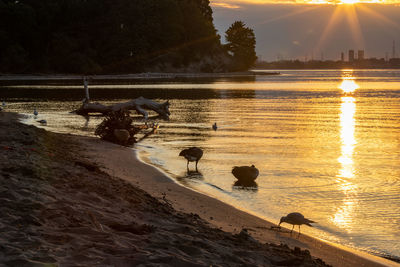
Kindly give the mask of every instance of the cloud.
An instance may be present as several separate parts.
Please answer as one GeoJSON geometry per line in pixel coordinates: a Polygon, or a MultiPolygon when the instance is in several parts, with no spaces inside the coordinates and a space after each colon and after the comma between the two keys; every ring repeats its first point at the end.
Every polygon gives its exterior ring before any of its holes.
{"type": "Polygon", "coordinates": [[[211,6],[218,8],[236,9],[242,8],[239,5],[235,4],[228,3],[224,2],[218,2],[212,1],[211,4],[211,6]]]}

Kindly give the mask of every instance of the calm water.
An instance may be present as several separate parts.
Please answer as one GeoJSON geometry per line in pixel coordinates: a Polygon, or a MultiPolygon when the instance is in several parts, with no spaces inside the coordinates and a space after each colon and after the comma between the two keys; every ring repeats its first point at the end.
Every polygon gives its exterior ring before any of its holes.
{"type": "MultiPolygon", "coordinates": [[[[151,97],[161,101],[169,98],[171,105],[171,120],[162,123],[159,132],[138,145],[143,159],[161,168],[184,185],[255,213],[277,223],[280,217],[292,211],[300,211],[307,217],[318,222],[314,228],[301,228],[306,232],[317,237],[380,255],[400,256],[400,70],[332,71],[282,71],[280,76],[258,76],[254,79],[233,79],[159,81],[114,85],[90,85],[92,99],[111,103],[139,96],[151,97]],[[234,165],[254,165],[261,171],[255,188],[242,188],[234,186],[235,179],[230,172],[234,165]],[[178,155],[180,150],[190,146],[198,146],[204,150],[204,155],[199,164],[200,173],[186,172],[186,161],[178,155]],[[210,128],[215,121],[219,127],[216,132],[210,128]]],[[[83,96],[82,86],[64,85],[0,86],[0,99],[7,98],[7,109],[31,114],[35,105],[40,111],[38,119],[47,118],[49,130],[61,132],[73,132],[79,134],[91,134],[101,118],[92,118],[88,121],[79,116],[68,114],[83,96]]],[[[27,122],[37,124],[31,115],[27,122]]]]}

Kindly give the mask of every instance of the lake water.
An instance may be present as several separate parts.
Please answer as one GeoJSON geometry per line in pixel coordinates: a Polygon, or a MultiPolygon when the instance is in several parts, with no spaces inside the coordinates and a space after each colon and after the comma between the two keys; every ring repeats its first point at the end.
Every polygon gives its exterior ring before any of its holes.
{"type": "MultiPolygon", "coordinates": [[[[159,132],[137,145],[142,159],[160,168],[182,184],[278,223],[280,217],[290,212],[299,211],[309,218],[318,222],[314,228],[302,227],[302,231],[314,236],[379,255],[400,258],[400,70],[306,70],[302,71],[282,71],[280,76],[257,76],[253,78],[228,79],[221,78],[209,79],[134,81],[119,84],[90,84],[91,98],[108,104],[140,96],[152,98],[158,101],[170,100],[170,121],[160,121],[159,132]],[[261,171],[256,186],[249,188],[235,186],[235,179],[231,173],[232,167],[253,164],[261,171]],[[204,155],[198,165],[199,173],[186,171],[186,161],[178,155],[181,149],[196,145],[204,150],[204,155]],[[219,127],[215,132],[211,127],[215,121],[219,127]]],[[[0,86],[0,99],[7,99],[7,110],[30,114],[35,106],[40,111],[37,119],[46,118],[48,122],[46,128],[52,131],[91,135],[101,118],[92,117],[88,119],[67,113],[80,105],[78,101],[84,97],[82,85],[57,84],[53,85],[26,85],[0,86]]],[[[31,114],[26,122],[37,124],[31,114]]],[[[196,170],[192,162],[189,169],[196,170]]]]}

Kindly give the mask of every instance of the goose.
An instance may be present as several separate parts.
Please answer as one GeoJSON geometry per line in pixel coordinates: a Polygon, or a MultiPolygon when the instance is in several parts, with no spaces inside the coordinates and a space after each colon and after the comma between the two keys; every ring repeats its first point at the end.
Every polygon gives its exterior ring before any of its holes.
{"type": "Polygon", "coordinates": [[[278,225],[279,227],[281,223],[285,222],[293,225],[291,232],[291,234],[293,230],[295,225],[298,225],[299,227],[299,235],[300,233],[300,226],[303,224],[312,227],[311,223],[315,223],[315,222],[304,217],[301,213],[296,212],[290,213],[287,216],[281,217],[280,221],[278,225]]]}
{"type": "Polygon", "coordinates": [[[250,166],[234,166],[232,170],[232,174],[242,183],[245,184],[249,184],[255,181],[259,174],[259,170],[253,165],[250,166]]]}
{"type": "Polygon", "coordinates": [[[190,148],[182,150],[179,155],[179,156],[183,156],[186,160],[187,158],[187,169],[189,169],[189,162],[196,162],[196,172],[197,170],[197,166],[198,162],[201,158],[203,154],[203,150],[197,147],[190,147],[190,148]]]}

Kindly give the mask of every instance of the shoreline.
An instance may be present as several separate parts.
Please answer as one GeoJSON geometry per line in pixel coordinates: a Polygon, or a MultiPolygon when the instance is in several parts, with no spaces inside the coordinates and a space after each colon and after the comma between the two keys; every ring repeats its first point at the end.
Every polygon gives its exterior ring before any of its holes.
{"type": "MultiPolygon", "coordinates": [[[[189,236],[196,235],[198,229],[208,232],[207,239],[201,240],[211,246],[215,241],[210,241],[215,234],[223,235],[225,243],[229,245],[233,238],[243,238],[243,228],[247,229],[246,239],[255,239],[262,243],[288,244],[291,249],[284,248],[289,258],[299,254],[297,248],[310,250],[312,256],[317,257],[334,266],[400,266],[397,263],[358,251],[349,251],[302,234],[299,239],[291,238],[289,234],[270,230],[274,224],[215,199],[182,186],[157,168],[140,160],[135,150],[102,141],[96,138],[53,133],[31,126],[25,126],[18,122],[6,120],[16,120],[14,115],[2,112],[0,116],[0,123],[4,126],[2,134],[3,156],[21,168],[21,176],[32,176],[40,180],[55,179],[55,189],[59,190],[60,201],[53,201],[59,197],[48,192],[46,197],[52,198],[50,211],[42,202],[44,218],[52,218],[48,221],[38,216],[22,214],[33,218],[21,222],[28,225],[27,229],[31,229],[30,222],[35,221],[34,225],[45,230],[41,235],[56,238],[49,250],[53,247],[60,247],[60,241],[64,247],[71,243],[85,247],[90,245],[82,241],[74,240],[88,230],[92,242],[98,242],[102,245],[103,239],[108,242],[107,237],[99,237],[108,233],[119,244],[129,241],[111,231],[114,224],[108,222],[122,218],[125,223],[134,219],[139,222],[151,222],[163,230],[165,223],[152,222],[153,216],[162,216],[154,211],[161,207],[163,211],[168,210],[169,214],[161,219],[166,222],[171,215],[191,220],[198,217],[205,220],[211,226],[224,231],[223,234],[206,228],[200,223],[189,236]],[[124,203],[132,196],[132,186],[136,186],[145,192],[138,202],[151,203],[144,207],[154,209],[149,211],[151,219],[142,214],[129,216],[126,211],[135,207],[124,203]],[[76,227],[66,227],[67,223],[78,224],[80,229],[85,227],[86,231],[79,230],[78,237],[70,233],[62,235],[59,230],[53,237],[54,219],[60,217],[62,231],[76,231],[76,227]],[[106,181],[112,177],[112,186],[118,190],[112,190],[108,194],[120,194],[124,196],[118,201],[107,201],[108,195],[101,192],[109,190],[106,181]],[[92,208],[82,219],[80,210],[74,207],[87,205],[92,208]],[[63,172],[67,172],[62,178],[63,183],[59,184],[58,178],[45,178],[63,172]],[[74,167],[67,166],[71,161],[75,163],[74,167]],[[79,201],[72,206],[75,196],[79,201]],[[65,191],[63,187],[68,187],[70,183],[72,187],[65,191]],[[5,150],[7,140],[11,145],[5,150]],[[65,208],[68,216],[61,214],[65,208]],[[86,184],[80,181],[89,178],[86,184]],[[148,199],[146,195],[151,195],[154,199],[148,199]],[[120,193],[127,189],[129,194],[120,193]],[[31,170],[28,164],[33,164],[31,170]],[[44,165],[38,167],[36,163],[44,165]],[[173,208],[176,212],[168,209],[173,208]],[[84,220],[88,220],[85,225],[84,220]]],[[[39,262],[71,263],[86,257],[85,262],[94,264],[94,259],[86,255],[76,256],[72,248],[60,256],[55,251],[49,261],[43,256],[39,262]]],[[[163,238],[149,237],[144,234],[144,239],[153,238],[163,246],[171,243],[169,239],[176,236],[175,232],[162,231],[163,238]]],[[[4,176],[11,179],[16,171],[15,167],[4,167],[0,170],[4,176]]],[[[173,258],[179,257],[181,264],[187,263],[180,253],[186,250],[193,251],[193,247],[186,247],[174,252],[173,258]]],[[[165,254],[165,250],[151,247],[147,250],[155,254],[165,254]]],[[[33,190],[37,188],[26,188],[20,192],[24,197],[24,201],[29,200],[27,190],[33,190]]],[[[137,251],[129,253],[139,253],[144,262],[153,260],[137,251]]],[[[189,224],[175,226],[182,230],[192,226],[193,221],[189,224]]],[[[2,229],[13,227],[0,221],[2,229]]],[[[4,262],[6,252],[0,255],[0,262],[4,262]]],[[[277,247],[270,245],[269,250],[275,251],[277,247]]],[[[247,248],[250,256],[254,248],[247,248]]],[[[316,265],[307,266],[316,266],[322,262],[313,261],[316,265]]],[[[119,221],[119,228],[125,226],[119,221]]],[[[10,230],[7,234],[16,234],[10,230]]],[[[228,258],[234,262],[237,258],[228,258]]],[[[0,197],[4,200],[5,197],[3,193],[0,197]]],[[[23,251],[23,256],[30,252],[23,251]]],[[[214,262],[207,259],[205,263],[214,262]]],[[[140,241],[133,239],[134,244],[140,241]]],[[[16,177],[16,185],[20,179],[16,177]]],[[[44,184],[43,188],[49,185],[44,184]]]]}
{"type": "MultiPolygon", "coordinates": [[[[130,161],[138,160],[134,163],[136,168],[143,163],[146,166],[139,166],[145,173],[150,174],[153,180],[140,183],[128,176],[118,176],[130,182],[138,184],[139,187],[152,195],[159,197],[165,196],[176,209],[185,212],[198,214],[207,221],[221,230],[237,234],[244,228],[249,229],[252,236],[261,242],[286,244],[290,247],[298,247],[309,250],[313,256],[320,258],[330,265],[334,266],[349,267],[358,265],[363,266],[400,266],[400,264],[385,258],[323,240],[303,234],[300,235],[300,239],[293,238],[287,233],[272,231],[269,228],[277,225],[247,211],[242,210],[238,208],[190,188],[184,186],[167,175],[163,170],[140,159],[136,148],[130,161]],[[211,208],[200,204],[194,203],[198,201],[205,203],[212,203],[211,208]],[[230,214],[229,218],[218,213],[223,210],[230,214]],[[160,187],[153,183],[162,183],[160,187]],[[165,183],[170,187],[165,190],[165,183]]],[[[120,161],[121,166],[103,170],[112,173],[116,173],[117,169],[122,169],[122,173],[130,173],[122,165],[129,165],[128,162],[122,163],[120,161]]],[[[103,158],[98,163],[107,165],[107,159],[103,158]]],[[[127,157],[131,148],[126,148],[129,150],[124,152],[127,157]]]]}
{"type": "Polygon", "coordinates": [[[132,74],[112,74],[90,75],[54,74],[0,74],[0,81],[72,81],[82,81],[83,77],[89,78],[95,81],[110,80],[135,80],[158,79],[169,79],[192,78],[223,78],[246,77],[264,76],[279,75],[279,72],[271,71],[246,71],[244,72],[237,72],[215,73],[164,73],[152,72],[132,74]]]}

